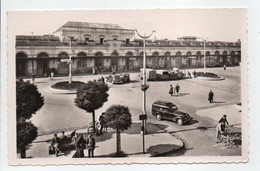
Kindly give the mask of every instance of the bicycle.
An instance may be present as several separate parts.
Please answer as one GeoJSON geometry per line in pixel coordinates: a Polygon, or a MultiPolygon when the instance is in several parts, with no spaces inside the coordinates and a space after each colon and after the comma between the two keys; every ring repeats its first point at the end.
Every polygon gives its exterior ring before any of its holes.
{"type": "Polygon", "coordinates": [[[96,121],[95,122],[95,133],[94,130],[93,122],[90,123],[88,129],[87,130],[88,134],[96,134],[94,133],[99,134],[100,128],[100,123],[96,121]]]}
{"type": "Polygon", "coordinates": [[[221,135],[221,142],[226,148],[233,149],[238,147],[237,143],[236,145],[234,141],[236,139],[241,139],[241,135],[237,134],[232,134],[230,131],[230,126],[228,126],[227,128],[226,126],[225,134],[221,135]]]}

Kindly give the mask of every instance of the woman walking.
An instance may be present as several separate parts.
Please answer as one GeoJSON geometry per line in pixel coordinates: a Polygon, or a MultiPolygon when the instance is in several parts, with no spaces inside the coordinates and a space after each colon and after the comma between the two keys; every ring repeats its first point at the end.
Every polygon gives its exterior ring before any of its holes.
{"type": "Polygon", "coordinates": [[[170,87],[169,93],[172,97],[173,95],[173,88],[171,84],[170,87]]]}

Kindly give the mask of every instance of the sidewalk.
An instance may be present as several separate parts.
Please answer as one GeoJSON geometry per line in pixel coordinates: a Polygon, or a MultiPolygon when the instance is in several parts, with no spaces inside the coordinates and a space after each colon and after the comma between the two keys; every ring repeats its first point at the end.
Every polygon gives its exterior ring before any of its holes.
{"type": "Polygon", "coordinates": [[[222,106],[206,109],[197,110],[196,113],[196,114],[201,116],[204,117],[208,118],[215,121],[217,123],[219,120],[223,115],[227,115],[227,119],[230,125],[233,125],[234,127],[241,128],[241,112],[237,108],[235,104],[231,104],[233,105],[228,105],[222,106]]]}
{"type": "MultiPolygon", "coordinates": [[[[121,149],[125,157],[148,157],[159,156],[176,151],[180,149],[184,146],[183,142],[179,139],[163,130],[155,124],[151,123],[147,123],[146,127],[149,133],[145,135],[145,154],[143,154],[142,137],[140,133],[141,126],[139,121],[133,123],[131,127],[127,131],[121,132],[121,149]]],[[[99,136],[95,136],[96,142],[95,157],[113,157],[116,152],[116,135],[114,130],[110,129],[99,136]]],[[[56,158],[56,155],[48,155],[48,148],[50,144],[50,140],[53,136],[53,134],[49,135],[38,136],[36,140],[29,146],[26,152],[28,157],[33,158],[56,158]]],[[[74,147],[73,149],[64,151],[66,152],[60,154],[59,158],[71,158],[75,152],[74,147]]],[[[77,133],[82,133],[86,139],[87,135],[88,137],[86,129],[78,130],[77,129],[77,133]]],[[[84,153],[87,158],[88,151],[84,149],[84,153]]],[[[64,133],[68,136],[71,132],[64,133]]],[[[58,132],[58,136],[62,135],[58,132]]]]}

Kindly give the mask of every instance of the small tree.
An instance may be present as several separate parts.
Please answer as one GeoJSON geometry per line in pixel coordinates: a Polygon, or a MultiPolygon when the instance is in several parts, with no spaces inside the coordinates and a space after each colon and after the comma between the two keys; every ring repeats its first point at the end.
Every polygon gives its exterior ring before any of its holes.
{"type": "Polygon", "coordinates": [[[27,83],[21,80],[16,82],[16,101],[17,121],[23,121],[31,118],[32,116],[32,114],[34,114],[42,107],[44,103],[44,99],[40,92],[38,90],[36,86],[27,81],[27,83]]]}
{"type": "Polygon", "coordinates": [[[17,146],[21,151],[21,158],[25,158],[26,156],[26,146],[32,142],[37,136],[37,127],[30,122],[28,121],[32,116],[34,114],[42,107],[44,103],[44,99],[42,95],[38,91],[36,86],[35,85],[28,82],[25,82],[22,80],[16,82],[16,109],[17,131],[17,146]]]}
{"type": "Polygon", "coordinates": [[[94,80],[95,81],[90,81],[85,84],[81,85],[77,90],[77,95],[75,100],[76,106],[86,111],[87,112],[92,113],[93,127],[95,133],[95,110],[98,109],[103,106],[103,105],[108,99],[109,94],[107,93],[109,89],[107,85],[101,82],[98,82],[94,80]]]}
{"type": "Polygon", "coordinates": [[[131,115],[129,111],[128,107],[121,105],[112,105],[111,107],[107,109],[104,116],[104,120],[107,126],[112,128],[115,129],[116,129],[116,139],[117,145],[116,143],[117,149],[117,155],[119,155],[121,151],[120,132],[121,131],[127,130],[131,125],[132,123],[131,115]]]}
{"type": "Polygon", "coordinates": [[[22,122],[18,122],[17,125],[17,148],[21,150],[21,158],[26,158],[26,146],[31,143],[36,139],[37,135],[37,130],[38,130],[36,126],[30,122],[24,121],[22,122]]]}

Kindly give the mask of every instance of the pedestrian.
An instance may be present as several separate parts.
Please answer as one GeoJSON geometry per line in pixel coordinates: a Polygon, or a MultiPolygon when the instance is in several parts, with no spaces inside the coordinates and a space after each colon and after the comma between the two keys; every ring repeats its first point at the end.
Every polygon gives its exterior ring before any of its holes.
{"type": "Polygon", "coordinates": [[[59,147],[60,145],[60,139],[58,138],[56,133],[55,133],[53,138],[51,140],[50,150],[55,153],[58,158],[58,154],[60,151],[59,147]]]}
{"type": "Polygon", "coordinates": [[[223,115],[223,116],[219,121],[219,123],[224,122],[225,127],[229,125],[229,122],[227,120],[227,115],[223,115]]]}
{"type": "Polygon", "coordinates": [[[194,70],[193,74],[195,79],[196,77],[197,79],[197,74],[195,70],[194,70]]]}
{"type": "Polygon", "coordinates": [[[51,75],[51,80],[53,80],[54,76],[54,72],[52,70],[51,75]]]}
{"type": "Polygon", "coordinates": [[[175,87],[176,93],[179,94],[180,86],[179,87],[178,82],[175,87]]]}
{"type": "Polygon", "coordinates": [[[208,99],[211,104],[213,101],[214,94],[211,89],[208,95],[208,99]]]}
{"type": "Polygon", "coordinates": [[[101,126],[100,131],[100,135],[102,135],[103,131],[103,130],[105,123],[104,117],[105,113],[104,112],[100,115],[99,120],[101,126]]]}
{"type": "Polygon", "coordinates": [[[95,69],[96,68],[92,67],[92,74],[95,75],[95,69]]]}
{"type": "Polygon", "coordinates": [[[225,133],[225,131],[224,122],[220,122],[220,124],[219,122],[216,128],[216,137],[217,143],[221,142],[221,135],[224,135],[225,133]]]}
{"type": "Polygon", "coordinates": [[[64,131],[62,131],[62,134],[60,138],[61,142],[65,143],[66,141],[67,143],[67,136],[66,136],[64,131]]]}
{"type": "Polygon", "coordinates": [[[190,72],[188,70],[188,76],[191,80],[192,78],[190,72]]]}
{"type": "Polygon", "coordinates": [[[77,137],[76,144],[76,152],[73,156],[73,158],[83,158],[84,156],[84,149],[86,149],[86,141],[83,136],[83,134],[81,134],[77,137]]]}
{"type": "Polygon", "coordinates": [[[173,86],[171,84],[170,87],[169,93],[172,97],[173,95],[173,86]]]}
{"type": "Polygon", "coordinates": [[[89,158],[92,157],[93,159],[94,155],[95,145],[95,140],[93,136],[94,135],[89,135],[86,143],[87,143],[88,152],[88,156],[89,158]]]}
{"type": "Polygon", "coordinates": [[[35,73],[33,71],[32,76],[32,82],[34,85],[35,81],[35,73]]]}
{"type": "Polygon", "coordinates": [[[103,76],[101,76],[101,79],[102,83],[105,83],[105,80],[103,76]]]}

